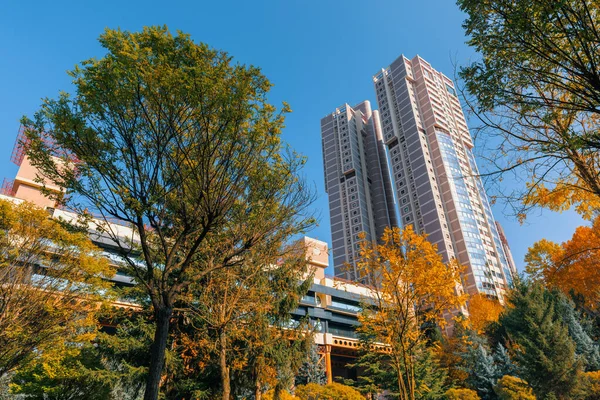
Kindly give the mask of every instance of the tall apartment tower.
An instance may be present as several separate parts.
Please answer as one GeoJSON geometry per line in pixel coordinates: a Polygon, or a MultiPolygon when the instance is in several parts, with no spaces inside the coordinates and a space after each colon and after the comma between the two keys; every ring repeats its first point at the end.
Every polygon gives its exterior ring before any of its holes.
{"type": "MultiPolygon", "coordinates": [[[[466,268],[463,277],[464,289],[470,293],[479,293],[503,300],[503,295],[512,275],[495,223],[486,194],[480,179],[472,151],[473,143],[452,81],[418,56],[411,60],[401,56],[388,67],[383,69],[373,77],[380,113],[382,137],[389,153],[390,170],[402,225],[412,224],[416,231],[427,233],[430,241],[437,245],[439,253],[447,260],[456,257],[466,268]]],[[[334,241],[334,255],[337,246],[334,241]]]]}
{"type": "Polygon", "coordinates": [[[356,279],[355,263],[358,258],[359,248],[359,233],[364,232],[367,240],[372,241],[382,236],[385,226],[397,226],[397,222],[391,183],[381,131],[378,112],[372,110],[369,102],[365,101],[353,107],[347,104],[337,108],[321,120],[321,126],[326,192],[328,193],[332,236],[333,263],[335,276],[348,279],[356,279]]]}
{"type": "Polygon", "coordinates": [[[513,277],[518,275],[518,271],[509,246],[507,238],[501,225],[497,220],[496,222],[496,226],[504,251],[508,264],[512,273],[513,277]]]}

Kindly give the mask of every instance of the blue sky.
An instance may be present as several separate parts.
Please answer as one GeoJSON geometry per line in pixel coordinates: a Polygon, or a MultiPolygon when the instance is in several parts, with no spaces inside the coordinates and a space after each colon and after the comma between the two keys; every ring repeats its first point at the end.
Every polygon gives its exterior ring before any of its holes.
{"type": "MultiPolygon", "coordinates": [[[[319,121],[343,102],[353,104],[369,98],[376,108],[371,76],[403,53],[410,58],[418,54],[448,76],[454,77],[455,65],[463,65],[477,55],[466,44],[461,25],[464,17],[451,0],[406,0],[364,1],[294,0],[146,1],[130,0],[78,1],[0,0],[0,177],[14,177],[17,168],[9,161],[21,115],[30,115],[37,109],[43,97],[56,97],[59,91],[71,91],[70,78],[64,73],[81,60],[104,54],[96,39],[106,27],[137,31],[146,25],[166,25],[173,31],[180,30],[190,34],[193,39],[228,52],[239,62],[259,66],[274,85],[270,98],[273,103],[289,102],[294,112],[288,118],[284,138],[294,149],[309,156],[305,174],[314,184],[319,196],[315,205],[322,222],[308,235],[330,242],[327,196],[324,191],[319,121]]],[[[495,206],[495,216],[504,227],[515,259],[520,268],[528,246],[543,237],[560,242],[568,239],[582,220],[572,212],[557,214],[546,211],[533,213],[522,226],[512,217],[504,216],[502,204],[495,206]]]]}

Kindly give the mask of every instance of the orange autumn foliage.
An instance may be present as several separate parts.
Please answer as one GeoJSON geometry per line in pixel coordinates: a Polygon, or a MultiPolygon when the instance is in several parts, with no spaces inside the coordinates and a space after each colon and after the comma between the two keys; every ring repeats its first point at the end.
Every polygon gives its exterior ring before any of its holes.
{"type": "Polygon", "coordinates": [[[361,324],[356,331],[372,338],[373,342],[387,344],[390,356],[390,366],[394,370],[399,400],[410,400],[417,399],[419,387],[415,379],[415,361],[427,339],[421,325],[426,321],[444,327],[449,320],[445,319],[464,306],[466,298],[460,286],[460,273],[462,268],[455,259],[445,264],[435,245],[429,242],[426,236],[415,232],[412,225],[402,228],[386,228],[380,242],[375,244],[365,240],[365,235],[361,233],[360,258],[356,265],[359,276],[369,289],[369,301],[363,304],[363,308],[358,317],[361,324]]]}
{"type": "Polygon", "coordinates": [[[595,218],[590,226],[582,226],[578,227],[570,240],[559,245],[555,243],[545,240],[538,241],[529,249],[525,259],[527,263],[526,270],[534,279],[544,281],[548,286],[557,288],[565,293],[574,292],[584,296],[588,307],[596,308],[600,298],[600,216],[595,218]]]}
{"type": "Polygon", "coordinates": [[[476,332],[481,333],[489,323],[497,321],[504,307],[496,300],[491,299],[479,294],[475,295],[471,296],[468,307],[469,311],[469,321],[472,327],[476,332]]]}
{"type": "MultiPolygon", "coordinates": [[[[600,209],[600,199],[585,183],[582,179],[573,177],[569,179],[562,179],[555,182],[553,186],[549,187],[543,184],[534,182],[527,184],[528,192],[523,199],[523,204],[527,206],[537,206],[560,212],[573,209],[585,219],[590,220],[593,218],[595,210],[600,209]]],[[[519,216],[522,222],[525,216],[519,216]]]]}

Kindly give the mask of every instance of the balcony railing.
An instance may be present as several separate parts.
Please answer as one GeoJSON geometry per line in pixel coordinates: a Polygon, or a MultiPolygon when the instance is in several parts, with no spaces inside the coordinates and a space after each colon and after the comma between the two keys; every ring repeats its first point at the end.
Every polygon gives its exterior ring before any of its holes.
{"type": "Polygon", "coordinates": [[[0,189],[0,194],[8,196],[14,197],[15,192],[14,189],[14,180],[10,180],[6,178],[4,178],[2,185],[0,189]]]}

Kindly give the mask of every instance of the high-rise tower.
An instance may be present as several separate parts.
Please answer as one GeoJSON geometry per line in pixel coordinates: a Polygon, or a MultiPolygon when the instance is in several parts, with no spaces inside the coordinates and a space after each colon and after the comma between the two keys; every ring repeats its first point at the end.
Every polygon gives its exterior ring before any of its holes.
{"type": "Polygon", "coordinates": [[[410,60],[401,55],[388,67],[383,69],[373,77],[380,112],[382,135],[389,152],[391,174],[403,226],[411,223],[418,232],[427,233],[430,241],[437,245],[438,250],[446,261],[454,257],[467,268],[463,276],[463,283],[468,293],[480,293],[503,300],[503,294],[512,277],[511,272],[477,168],[472,151],[473,143],[452,81],[418,56],[410,60]]]}
{"type": "Polygon", "coordinates": [[[321,128],[326,188],[329,198],[329,203],[332,238],[334,272],[337,277],[356,279],[356,272],[353,268],[359,252],[359,233],[364,232],[366,236],[365,240],[375,240],[381,236],[386,226],[397,226],[396,216],[390,179],[380,126],[378,111],[372,111],[369,101],[365,101],[353,107],[346,104],[338,108],[333,113],[321,119],[321,128]]]}

